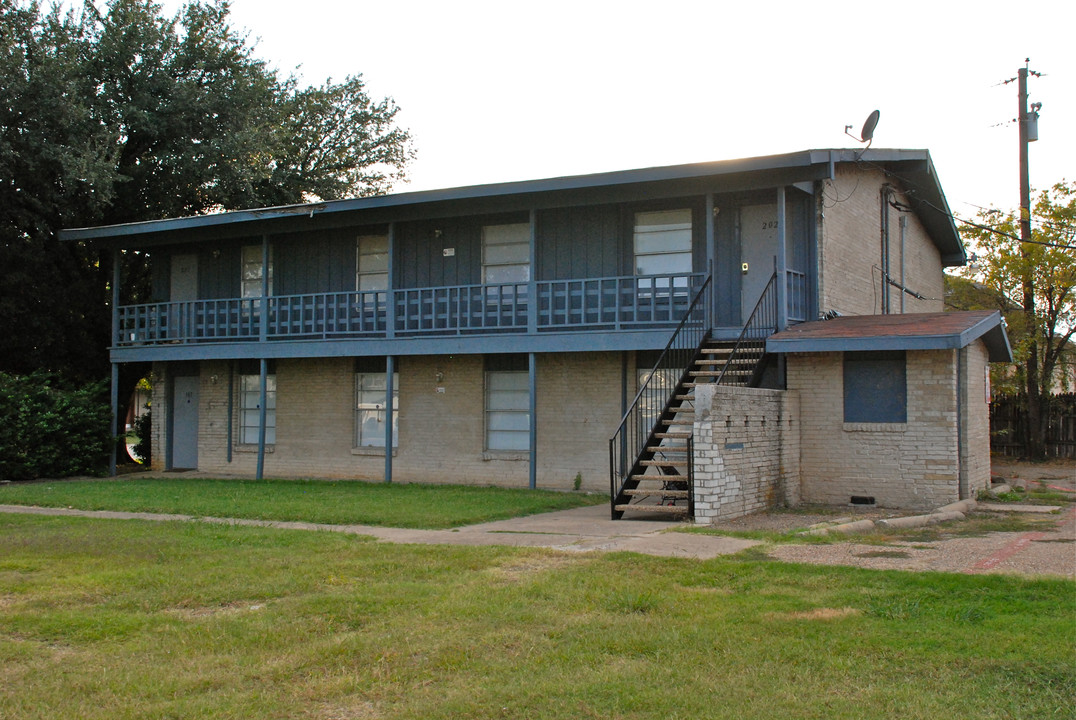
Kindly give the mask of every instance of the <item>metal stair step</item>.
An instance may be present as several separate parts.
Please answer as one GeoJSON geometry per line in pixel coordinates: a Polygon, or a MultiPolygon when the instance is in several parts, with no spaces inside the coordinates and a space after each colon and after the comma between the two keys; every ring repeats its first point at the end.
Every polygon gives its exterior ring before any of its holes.
{"type": "Polygon", "coordinates": [[[619,504],[614,506],[616,511],[632,511],[662,513],[687,515],[690,509],[686,506],[657,505],[645,504],[619,504]]]}
{"type": "Polygon", "coordinates": [[[690,493],[688,490],[649,489],[636,488],[638,489],[623,490],[623,494],[635,497],[654,497],[658,496],[670,498],[688,498],[690,493]]]}
{"type": "Polygon", "coordinates": [[[655,467],[688,468],[689,463],[685,461],[651,460],[644,460],[638,463],[640,466],[655,467]]]}

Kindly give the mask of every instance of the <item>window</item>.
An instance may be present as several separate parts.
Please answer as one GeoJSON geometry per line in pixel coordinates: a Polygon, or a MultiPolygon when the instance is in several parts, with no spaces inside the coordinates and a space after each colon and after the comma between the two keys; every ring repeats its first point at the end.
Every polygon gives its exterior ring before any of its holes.
{"type": "Polygon", "coordinates": [[[388,289],[388,237],[384,235],[366,235],[357,237],[356,264],[356,291],[383,291],[388,289]]]}
{"type": "Polygon", "coordinates": [[[393,373],[393,388],[391,413],[387,412],[387,374],[384,367],[384,360],[379,361],[380,369],[371,367],[374,363],[367,363],[364,359],[356,362],[355,403],[355,447],[385,447],[385,421],[391,415],[392,429],[392,447],[398,447],[399,373],[393,373]]]}
{"type": "MultiPolygon", "coordinates": [[[[240,378],[240,412],[239,443],[257,445],[259,436],[260,414],[260,374],[242,374],[240,378]]],[[[266,406],[266,423],[265,442],[270,445],[275,443],[276,415],[276,383],[275,374],[267,374],[266,406]]]]}
{"type": "Polygon", "coordinates": [[[679,209],[650,212],[635,213],[634,239],[635,275],[678,274],[689,274],[692,270],[692,214],[690,209],[679,209]]]}
{"type": "Polygon", "coordinates": [[[486,367],[486,407],[485,411],[486,449],[496,451],[527,451],[530,447],[530,411],[529,375],[526,355],[488,356],[486,367]]]}
{"type": "Polygon", "coordinates": [[[844,423],[906,423],[907,410],[906,356],[904,351],[876,351],[872,352],[845,352],[843,365],[844,387],[844,423]]]}
{"type": "MultiPolygon", "coordinates": [[[[242,247],[241,262],[241,297],[246,298],[253,298],[262,297],[263,262],[262,245],[250,245],[242,247]]],[[[269,247],[269,264],[267,273],[268,289],[268,294],[273,295],[273,280],[272,247],[269,247]]]]}
{"type": "Polygon", "coordinates": [[[530,223],[484,226],[482,232],[482,284],[502,284],[527,282],[530,278],[530,223]]]}

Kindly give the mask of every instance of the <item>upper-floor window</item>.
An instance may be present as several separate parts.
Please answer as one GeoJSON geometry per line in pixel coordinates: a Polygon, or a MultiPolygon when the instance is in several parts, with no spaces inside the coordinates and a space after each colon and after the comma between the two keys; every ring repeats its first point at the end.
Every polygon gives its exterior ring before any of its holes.
{"type": "Polygon", "coordinates": [[[484,226],[482,232],[482,284],[520,283],[530,281],[530,226],[527,222],[515,224],[484,226]]]}
{"type": "Polygon", "coordinates": [[[263,264],[263,254],[261,245],[250,245],[242,247],[241,260],[241,297],[250,298],[262,297],[263,276],[267,281],[268,295],[273,295],[273,280],[272,247],[269,248],[269,261],[267,270],[263,264]]]}
{"type": "Polygon", "coordinates": [[[389,244],[387,235],[364,235],[357,238],[356,257],[356,290],[363,291],[380,291],[388,289],[388,258],[389,244]]]}
{"type": "Polygon", "coordinates": [[[690,209],[679,209],[636,213],[634,229],[635,275],[678,274],[689,274],[692,270],[692,214],[690,209]]]}

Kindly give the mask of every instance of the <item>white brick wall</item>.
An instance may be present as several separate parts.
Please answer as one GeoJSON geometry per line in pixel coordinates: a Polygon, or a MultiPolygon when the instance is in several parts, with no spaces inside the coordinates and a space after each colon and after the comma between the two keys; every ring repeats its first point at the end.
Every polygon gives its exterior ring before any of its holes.
{"type": "Polygon", "coordinates": [[[776,506],[798,503],[800,435],[797,394],[777,390],[701,385],[696,388],[694,436],[694,486],[696,523],[707,524],[719,519],[734,518],[776,506]]]}

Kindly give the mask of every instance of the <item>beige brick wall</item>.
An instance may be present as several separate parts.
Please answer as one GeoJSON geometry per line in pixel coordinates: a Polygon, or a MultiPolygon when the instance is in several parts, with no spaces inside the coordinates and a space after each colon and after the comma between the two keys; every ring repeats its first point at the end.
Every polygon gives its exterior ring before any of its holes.
{"type": "Polygon", "coordinates": [[[937,507],[959,499],[956,406],[956,351],[908,351],[907,356],[907,424],[847,424],[843,422],[843,366],[841,353],[807,353],[788,356],[788,388],[799,392],[801,419],[801,493],[804,502],[847,504],[853,495],[874,496],[879,506],[924,509],[937,507]]]}
{"type": "Polygon", "coordinates": [[[991,465],[988,384],[989,361],[987,351],[982,341],[976,341],[962,351],[962,380],[963,392],[961,412],[964,430],[962,463],[970,498],[974,498],[980,490],[988,490],[990,486],[991,465]]]}
{"type": "Polygon", "coordinates": [[[696,523],[708,524],[716,520],[733,518],[781,505],[797,503],[799,496],[799,474],[800,435],[798,398],[795,392],[749,388],[703,385],[696,388],[694,436],[694,486],[696,523]]]}
{"type": "MultiPolygon", "coordinates": [[[[529,481],[529,453],[486,453],[484,426],[484,364],[482,356],[399,357],[399,446],[394,454],[393,477],[395,481],[479,484],[526,487],[529,481]]],[[[537,483],[540,488],[571,489],[578,474],[584,490],[604,492],[608,489],[608,440],[621,416],[621,357],[620,353],[539,354],[538,359],[538,452],[537,483]]],[[[266,477],[314,477],[380,480],[385,476],[383,451],[353,448],[354,422],[354,375],[352,358],[277,360],[274,368],[277,381],[276,442],[265,455],[266,477]]],[[[238,375],[233,388],[232,459],[228,461],[228,362],[201,362],[199,408],[199,471],[216,474],[250,476],[256,472],[256,446],[239,446],[238,375]]],[[[163,443],[167,413],[166,381],[155,383],[154,400],[155,469],[163,469],[163,443]]],[[[157,370],[162,379],[168,374],[167,364],[158,364],[157,370]]]]}
{"type": "MultiPolygon", "coordinates": [[[[827,184],[822,214],[818,259],[820,283],[820,311],[836,310],[846,315],[881,314],[882,291],[881,204],[881,186],[888,182],[896,191],[893,200],[907,205],[908,199],[896,178],[886,178],[883,172],[866,166],[838,165],[835,179],[827,184]]],[[[905,286],[929,298],[922,301],[905,294],[905,313],[938,312],[943,311],[943,273],[939,251],[914,213],[905,213],[909,219],[905,235],[905,286]]],[[[890,276],[898,282],[901,259],[899,218],[902,213],[891,207],[889,213],[890,276]]],[[[890,286],[891,313],[899,312],[902,292],[890,286]]]]}

